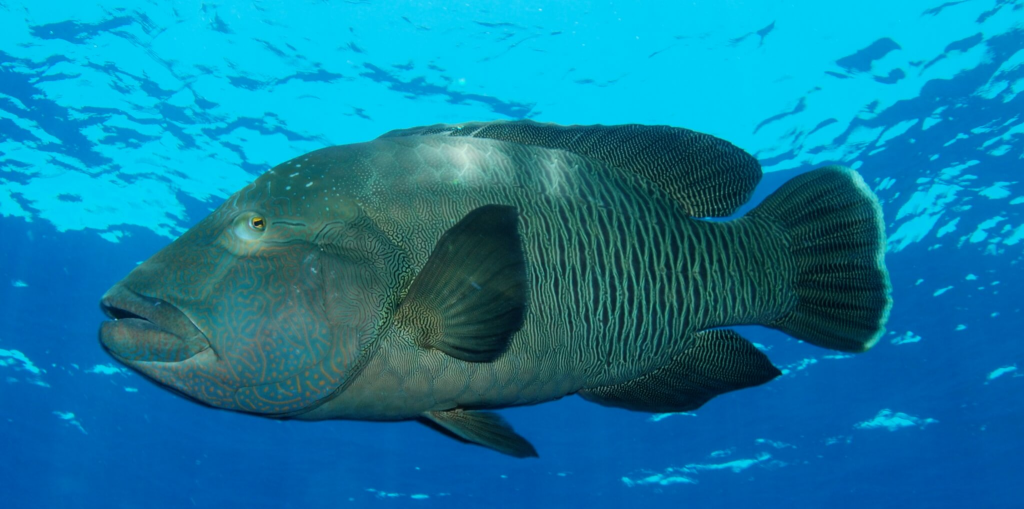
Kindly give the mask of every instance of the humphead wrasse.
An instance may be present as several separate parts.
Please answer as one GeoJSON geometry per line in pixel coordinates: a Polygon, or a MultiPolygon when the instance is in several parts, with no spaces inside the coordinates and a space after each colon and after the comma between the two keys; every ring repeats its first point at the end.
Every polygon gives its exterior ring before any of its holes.
{"type": "Polygon", "coordinates": [[[575,393],[594,403],[644,412],[692,411],[719,394],[766,383],[780,374],[764,353],[726,326],[758,323],[820,347],[861,353],[879,341],[891,304],[880,206],[857,172],[828,166],[793,178],[743,217],[725,222],[700,219],[730,216],[749,200],[762,175],[755,158],[724,140],[685,129],[660,126],[564,126],[518,121],[434,126],[393,131],[369,142],[320,149],[272,168],[110,289],[101,302],[110,319],[101,328],[101,343],[119,361],[186,396],[215,407],[271,417],[301,419],[420,420],[454,437],[518,457],[536,456],[535,448],[491,409],[547,402],[575,393]]]}

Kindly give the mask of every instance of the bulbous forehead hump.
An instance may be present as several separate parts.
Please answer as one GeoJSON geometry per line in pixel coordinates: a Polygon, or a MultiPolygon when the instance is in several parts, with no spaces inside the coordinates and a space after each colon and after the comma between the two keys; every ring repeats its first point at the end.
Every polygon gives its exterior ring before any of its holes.
{"type": "Polygon", "coordinates": [[[330,147],[306,154],[280,164],[263,174],[238,194],[237,203],[238,208],[258,208],[261,212],[278,217],[304,217],[311,220],[322,218],[336,219],[340,216],[349,216],[355,213],[355,198],[366,185],[372,165],[367,161],[368,151],[363,144],[330,147]]]}

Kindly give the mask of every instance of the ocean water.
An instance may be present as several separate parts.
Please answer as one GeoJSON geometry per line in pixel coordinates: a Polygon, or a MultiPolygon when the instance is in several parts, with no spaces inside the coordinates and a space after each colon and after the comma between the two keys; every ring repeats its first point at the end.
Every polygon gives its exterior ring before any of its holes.
{"type": "Polygon", "coordinates": [[[0,507],[75,507],[538,507],[1020,507],[1021,458],[1024,453],[1024,323],[1021,316],[1024,237],[1024,2],[1019,0],[793,1],[270,1],[76,2],[0,0],[0,507]],[[203,407],[172,394],[116,363],[98,343],[99,298],[108,287],[269,167],[320,147],[369,140],[391,129],[443,122],[525,118],[565,124],[667,123],[720,136],[756,155],[766,172],[754,202],[795,174],[830,163],[857,168],[880,198],[886,221],[894,306],[884,339],[870,352],[853,356],[820,349],[766,329],[746,326],[741,333],[764,349],[784,375],[764,386],[722,395],[694,413],[652,415],[602,407],[573,396],[552,403],[500,411],[540,451],[540,458],[520,460],[456,442],[418,423],[276,421],[203,407]]]}

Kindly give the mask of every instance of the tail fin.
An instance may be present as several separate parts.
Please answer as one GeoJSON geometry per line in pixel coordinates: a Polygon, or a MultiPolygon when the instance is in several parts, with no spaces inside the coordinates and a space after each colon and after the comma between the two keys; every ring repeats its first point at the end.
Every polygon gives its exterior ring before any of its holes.
{"type": "Polygon", "coordinates": [[[786,234],[797,271],[794,288],[798,301],[790,311],[766,325],[818,346],[848,352],[863,352],[872,347],[882,336],[891,306],[890,285],[883,258],[886,244],[880,205],[859,174],[845,167],[829,166],[803,174],[787,182],[748,214],[778,225],[786,234]]]}

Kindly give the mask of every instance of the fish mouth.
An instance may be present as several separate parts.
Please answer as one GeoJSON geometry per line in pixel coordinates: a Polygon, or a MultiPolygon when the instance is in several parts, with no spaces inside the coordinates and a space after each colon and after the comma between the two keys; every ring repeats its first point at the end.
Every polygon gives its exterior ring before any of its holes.
{"type": "Polygon", "coordinates": [[[100,340],[105,349],[120,361],[130,365],[134,362],[180,362],[191,358],[203,351],[212,348],[209,340],[189,317],[177,307],[167,301],[138,293],[118,284],[109,290],[100,301],[101,310],[111,319],[101,325],[100,340]]]}

